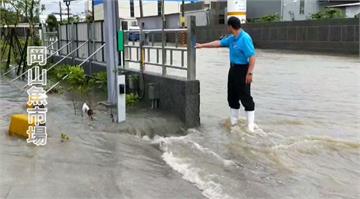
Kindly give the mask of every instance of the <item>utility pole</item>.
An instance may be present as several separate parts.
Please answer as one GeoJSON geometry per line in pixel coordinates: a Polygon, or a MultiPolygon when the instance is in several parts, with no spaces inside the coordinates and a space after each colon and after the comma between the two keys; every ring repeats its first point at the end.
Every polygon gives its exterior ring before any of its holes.
{"type": "Polygon", "coordinates": [[[166,76],[167,72],[165,64],[166,64],[166,51],[165,46],[166,38],[165,29],[164,31],[166,24],[165,17],[164,6],[165,8],[164,1],[165,0],[161,0],[161,11],[162,27],[162,75],[165,76],[166,76]]]}
{"type": "MultiPolygon", "coordinates": [[[[110,105],[116,105],[119,93],[117,91],[117,79],[118,73],[117,69],[119,64],[119,61],[117,49],[117,29],[118,23],[117,23],[119,15],[118,12],[118,6],[117,1],[110,1],[106,0],[104,3],[104,24],[107,30],[104,32],[106,45],[105,49],[107,74],[107,86],[108,100],[107,100],[110,105]]],[[[121,110],[124,114],[126,110],[121,110]]],[[[120,113],[121,114],[118,109],[118,117],[120,113]]]]}
{"type": "Polygon", "coordinates": [[[182,0],[182,4],[181,15],[181,27],[184,28],[185,26],[185,20],[184,13],[185,7],[184,9],[185,4],[185,0],[182,0]]]}
{"type": "Polygon", "coordinates": [[[145,50],[143,49],[145,38],[144,32],[143,31],[144,27],[144,23],[142,22],[143,18],[143,5],[142,0],[139,0],[140,16],[140,25],[139,23],[140,31],[140,47],[139,45],[140,51],[140,71],[143,72],[144,72],[145,66],[145,50]]]}
{"type": "Polygon", "coordinates": [[[143,16],[143,5],[142,0],[139,0],[140,16],[141,19],[143,16]]]}
{"type": "Polygon", "coordinates": [[[67,9],[67,16],[68,24],[70,21],[70,14],[69,7],[70,3],[66,3],[67,9]]]}
{"type": "Polygon", "coordinates": [[[60,22],[62,22],[62,10],[61,1],[59,1],[60,17],[60,22]]]}
{"type": "Polygon", "coordinates": [[[92,11],[92,20],[94,23],[95,19],[94,12],[95,14],[94,9],[94,0],[91,0],[92,5],[91,3],[92,11]]]}

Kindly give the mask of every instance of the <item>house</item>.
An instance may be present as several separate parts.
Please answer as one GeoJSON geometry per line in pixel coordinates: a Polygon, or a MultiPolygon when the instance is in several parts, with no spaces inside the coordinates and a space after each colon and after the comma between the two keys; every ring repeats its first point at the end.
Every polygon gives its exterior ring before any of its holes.
{"type": "MultiPolygon", "coordinates": [[[[283,21],[304,20],[311,19],[311,16],[316,13],[320,11],[321,9],[334,6],[348,4],[352,4],[356,2],[359,2],[359,0],[281,0],[280,5],[281,8],[280,17],[283,21]]],[[[247,12],[251,12],[250,10],[247,12]]]]}
{"type": "MultiPolygon", "coordinates": [[[[146,16],[142,18],[139,17],[137,18],[138,24],[142,24],[143,22],[144,28],[145,29],[161,29],[162,27],[162,21],[161,16],[155,15],[151,16],[146,16]]],[[[180,14],[178,13],[174,13],[170,14],[166,14],[165,16],[166,24],[166,29],[172,29],[179,28],[180,26],[180,14]]]]}
{"type": "Polygon", "coordinates": [[[327,6],[327,8],[337,8],[343,10],[344,13],[347,18],[351,18],[355,17],[355,16],[360,14],[360,2],[356,3],[352,3],[342,4],[327,6]]]}

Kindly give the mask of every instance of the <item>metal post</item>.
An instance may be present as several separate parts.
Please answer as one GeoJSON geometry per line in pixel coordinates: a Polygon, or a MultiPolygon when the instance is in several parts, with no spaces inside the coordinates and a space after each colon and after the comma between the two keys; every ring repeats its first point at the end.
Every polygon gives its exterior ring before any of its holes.
{"type": "MultiPolygon", "coordinates": [[[[71,51],[75,48],[75,44],[76,45],[74,41],[75,41],[75,27],[74,29],[75,24],[73,24],[75,23],[71,24],[71,40],[72,42],[71,47],[71,51]]],[[[74,66],[75,62],[75,58],[76,54],[75,56],[76,53],[73,53],[71,57],[72,57],[72,63],[74,66]]]]}
{"type": "Polygon", "coordinates": [[[162,0],[161,3],[162,3],[161,8],[162,27],[162,74],[164,77],[167,73],[166,66],[165,67],[166,63],[166,52],[165,47],[166,37],[165,32],[164,30],[166,25],[164,9],[164,0],[162,0]]]}
{"type": "Polygon", "coordinates": [[[140,32],[140,43],[139,47],[140,51],[140,71],[143,72],[144,72],[145,66],[145,50],[143,48],[145,41],[145,36],[143,31],[144,27],[144,23],[142,22],[143,16],[143,7],[142,0],[139,0],[140,14],[140,32]]]}
{"type": "MultiPolygon", "coordinates": [[[[89,56],[90,55],[92,51],[91,50],[91,44],[90,46],[92,37],[91,34],[92,34],[91,27],[91,22],[88,22],[86,26],[87,28],[87,32],[86,30],[87,36],[87,38],[89,42],[87,45],[87,52],[86,56],[89,56]]],[[[90,59],[88,61],[89,71],[91,74],[92,63],[92,59],[90,59]]]]}
{"type": "MultiPolygon", "coordinates": [[[[68,37],[68,24],[66,24],[66,43],[68,43],[69,42],[68,37]]],[[[67,47],[66,50],[67,48],[66,54],[70,53],[69,52],[69,48],[67,45],[67,47]]]]}
{"type": "Polygon", "coordinates": [[[60,29],[61,25],[58,25],[57,32],[57,38],[58,42],[56,44],[56,49],[59,49],[61,45],[61,41],[60,38],[61,40],[60,35],[60,29]]]}
{"type": "MultiPolygon", "coordinates": [[[[75,26],[75,31],[76,45],[76,49],[79,45],[78,30],[78,23],[76,23],[75,26]]],[[[77,58],[79,58],[79,51],[78,49],[76,54],[77,58]]]]}
{"type": "Polygon", "coordinates": [[[185,9],[184,8],[185,4],[185,0],[182,0],[181,13],[181,27],[184,28],[185,26],[184,16],[186,15],[184,15],[185,9]]]}
{"type": "MultiPolygon", "coordinates": [[[[62,46],[62,26],[60,23],[58,26],[57,34],[58,32],[58,37],[59,43],[58,41],[57,49],[61,48],[59,47],[62,46]]],[[[61,51],[59,51],[58,54],[61,55],[61,51]]]]}
{"type": "Polygon", "coordinates": [[[62,10],[61,1],[59,1],[60,17],[60,25],[62,22],[62,10]]]}
{"type": "MultiPolygon", "coordinates": [[[[104,33],[103,21],[100,22],[101,26],[101,44],[102,44],[106,43],[104,41],[104,36],[103,31],[104,33]]],[[[104,62],[105,61],[104,56],[104,48],[102,51],[102,62],[104,62]]]]}
{"type": "Polygon", "coordinates": [[[187,26],[188,24],[187,31],[187,79],[190,80],[195,80],[196,78],[196,51],[195,47],[196,41],[196,36],[195,27],[196,25],[195,16],[189,16],[187,22],[188,20],[187,26]]]}
{"type": "MultiPolygon", "coordinates": [[[[117,69],[118,65],[119,58],[118,60],[117,45],[117,28],[118,10],[118,6],[117,1],[104,1],[104,24],[106,28],[105,35],[105,40],[106,46],[105,50],[107,70],[107,81],[108,99],[108,103],[113,105],[117,103],[118,93],[116,92],[117,82],[117,69]]],[[[124,110],[117,110],[120,111],[126,111],[124,110]]]]}
{"type": "MultiPolygon", "coordinates": [[[[68,31],[69,17],[70,16],[69,13],[69,7],[70,3],[66,2],[67,10],[67,16],[66,31],[66,42],[68,43],[69,42],[68,35],[68,31]]],[[[69,47],[67,47],[67,52],[66,52],[68,55],[69,51],[69,47]]]]}
{"type": "Polygon", "coordinates": [[[140,51],[140,70],[142,73],[145,69],[145,49],[143,47],[145,43],[145,35],[143,31],[144,26],[143,22],[140,28],[140,47],[139,45],[140,51]]]}
{"type": "MultiPolygon", "coordinates": [[[[96,27],[95,21],[93,19],[91,29],[92,32],[91,34],[92,38],[91,39],[92,43],[91,41],[92,47],[91,52],[93,53],[96,49],[96,42],[97,40],[95,31],[96,27]]],[[[96,61],[96,55],[91,58],[93,60],[91,61],[96,61]]]]}

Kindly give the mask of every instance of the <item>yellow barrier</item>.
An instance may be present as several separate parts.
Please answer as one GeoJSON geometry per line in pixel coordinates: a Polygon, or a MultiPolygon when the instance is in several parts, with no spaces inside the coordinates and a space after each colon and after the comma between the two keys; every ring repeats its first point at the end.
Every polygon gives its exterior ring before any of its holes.
{"type": "Polygon", "coordinates": [[[15,135],[26,139],[29,137],[27,133],[28,127],[30,126],[34,126],[34,123],[30,124],[28,122],[28,115],[26,114],[17,114],[11,116],[11,120],[9,128],[9,135],[11,136],[15,135]]]}

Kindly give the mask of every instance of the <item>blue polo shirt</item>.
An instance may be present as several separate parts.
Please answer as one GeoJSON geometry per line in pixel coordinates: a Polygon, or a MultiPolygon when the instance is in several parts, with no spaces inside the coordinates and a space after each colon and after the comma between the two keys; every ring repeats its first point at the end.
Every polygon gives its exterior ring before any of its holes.
{"type": "Polygon", "coordinates": [[[249,34],[242,30],[239,36],[235,37],[234,35],[231,35],[227,37],[222,39],[220,42],[221,47],[229,47],[230,51],[230,62],[234,64],[248,64],[249,62],[249,58],[255,55],[255,50],[252,39],[249,34]]]}

